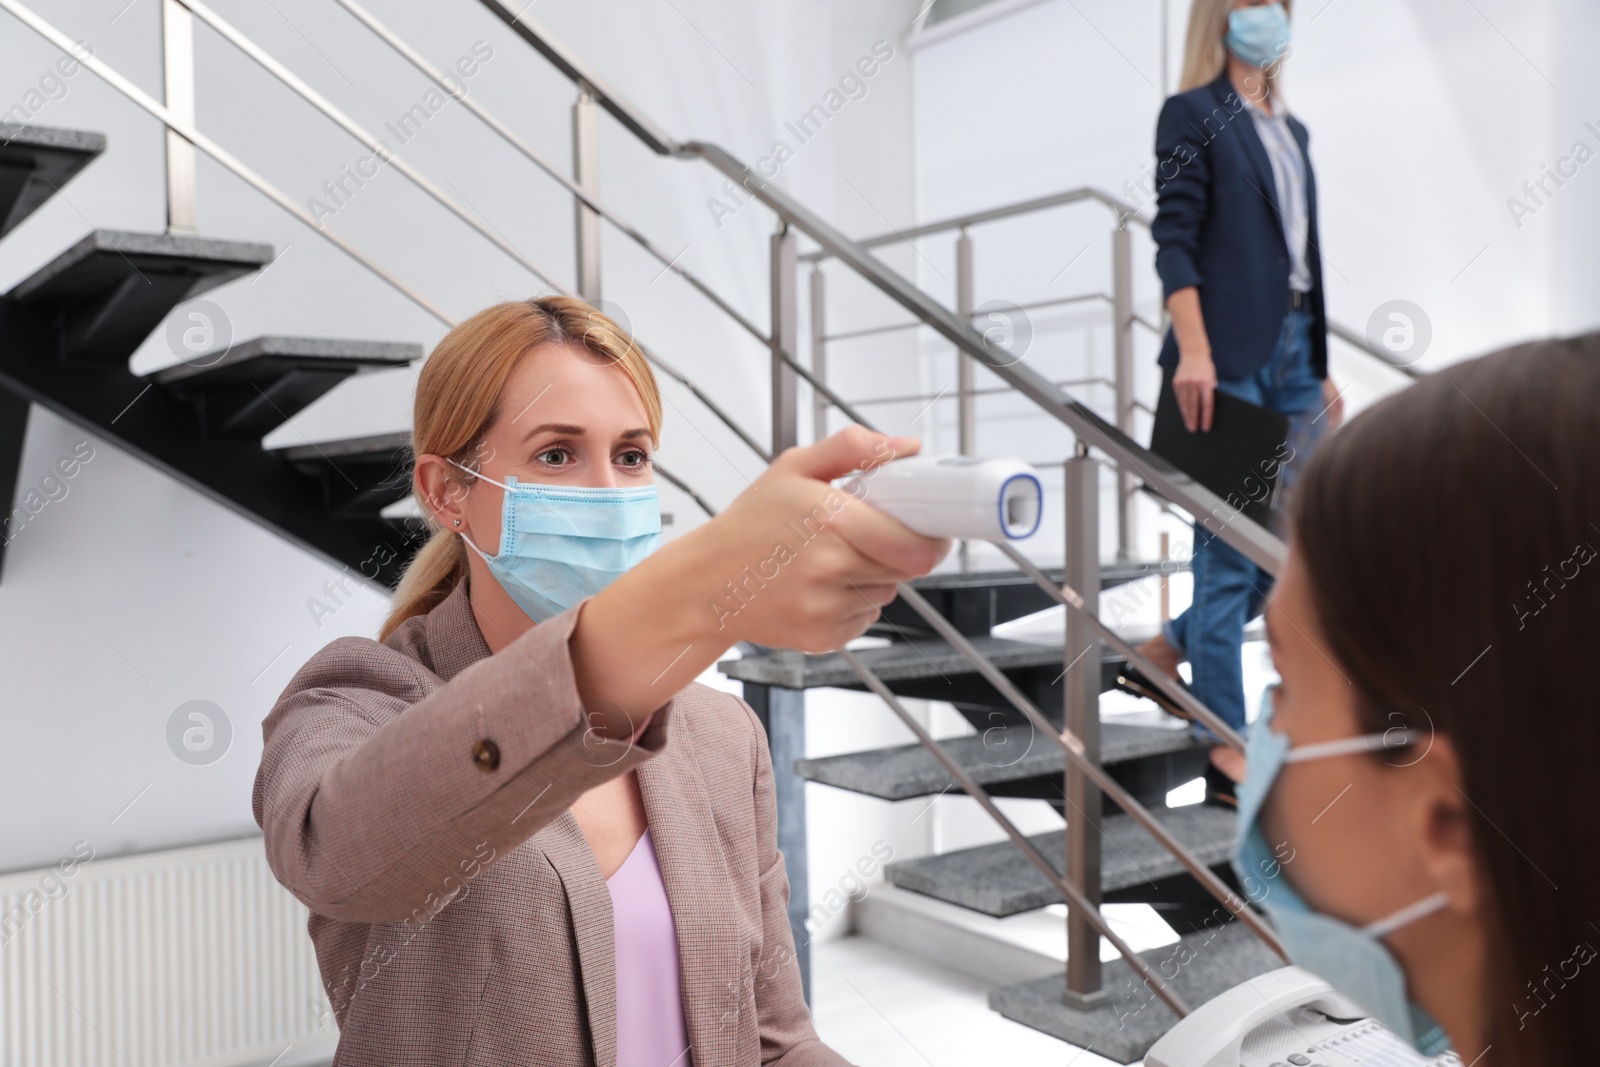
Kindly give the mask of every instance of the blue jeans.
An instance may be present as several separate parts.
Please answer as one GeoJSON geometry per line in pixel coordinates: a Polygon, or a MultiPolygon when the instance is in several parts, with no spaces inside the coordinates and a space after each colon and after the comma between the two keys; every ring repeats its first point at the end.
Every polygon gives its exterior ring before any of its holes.
{"type": "MultiPolygon", "coordinates": [[[[1162,631],[1169,644],[1191,663],[1193,694],[1233,729],[1243,732],[1246,724],[1241,655],[1244,626],[1260,613],[1273,577],[1196,521],[1191,566],[1194,592],[1190,608],[1164,624],[1162,631]]],[[[1217,381],[1218,390],[1290,416],[1289,444],[1293,451],[1281,467],[1271,527],[1285,537],[1280,506],[1327,427],[1321,381],[1310,369],[1310,313],[1304,310],[1287,312],[1276,348],[1269,362],[1247,379],[1217,381]]],[[[1201,740],[1215,741],[1211,732],[1197,725],[1193,731],[1201,740]]]]}

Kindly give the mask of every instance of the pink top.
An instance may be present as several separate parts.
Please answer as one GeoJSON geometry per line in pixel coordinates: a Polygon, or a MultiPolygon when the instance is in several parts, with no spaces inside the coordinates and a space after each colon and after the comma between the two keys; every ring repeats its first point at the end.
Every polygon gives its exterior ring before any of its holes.
{"type": "Polygon", "coordinates": [[[606,881],[613,903],[617,1022],[617,1067],[692,1067],[681,999],[678,949],[673,918],[648,827],[620,868],[606,881]]]}

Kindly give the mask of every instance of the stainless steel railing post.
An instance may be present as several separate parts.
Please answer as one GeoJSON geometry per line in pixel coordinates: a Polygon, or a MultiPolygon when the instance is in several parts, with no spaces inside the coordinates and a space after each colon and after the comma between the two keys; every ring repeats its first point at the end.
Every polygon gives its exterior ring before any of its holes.
{"type": "MultiPolygon", "coordinates": [[[[976,451],[975,367],[972,359],[958,345],[954,351],[957,365],[958,451],[962,455],[974,455],[976,451]]],[[[971,322],[975,309],[974,249],[970,233],[962,227],[955,245],[955,292],[957,313],[964,322],[971,322]]],[[[968,541],[961,541],[959,548],[959,563],[962,571],[970,571],[972,566],[972,547],[968,541]]]]}
{"type": "Polygon", "coordinates": [[[797,345],[798,312],[797,305],[797,237],[787,224],[780,223],[779,230],[772,236],[770,248],[771,329],[769,341],[771,349],[771,451],[773,456],[798,443],[798,379],[792,364],[792,357],[797,345]]]}
{"type": "MultiPolygon", "coordinates": [[[[1088,455],[1088,448],[1080,442],[1075,456],[1064,462],[1065,511],[1064,566],[1065,582],[1080,591],[1086,612],[1097,613],[1100,584],[1099,543],[1099,463],[1088,455]]],[[[1082,742],[1082,755],[1098,766],[1101,757],[1099,712],[1101,661],[1099,637],[1084,620],[1083,612],[1065,611],[1063,709],[1065,730],[1082,742]]],[[[1102,792],[1077,763],[1067,761],[1063,786],[1066,827],[1065,876],[1095,909],[1101,904],[1101,832],[1102,792]]],[[[1067,961],[1063,1004],[1085,1011],[1105,1000],[1099,950],[1100,932],[1081,909],[1068,908],[1067,924],[1067,961]]]]}
{"type": "MultiPolygon", "coordinates": [[[[195,116],[195,88],[193,34],[193,15],[177,0],[162,0],[163,102],[170,113],[185,124],[193,125],[195,116]]],[[[196,150],[195,145],[169,126],[165,131],[166,195],[167,229],[169,233],[196,233],[196,150]]]]}
{"type": "MultiPolygon", "coordinates": [[[[809,280],[810,318],[811,373],[816,382],[826,383],[827,378],[827,340],[826,277],[820,264],[814,264],[809,280]]],[[[830,405],[827,397],[813,386],[812,391],[813,413],[813,441],[820,441],[828,435],[828,412],[830,405]]]]}
{"type": "MultiPolygon", "coordinates": [[[[963,455],[972,455],[976,452],[975,373],[972,360],[957,346],[958,430],[958,451],[963,455]]],[[[967,230],[962,228],[956,242],[956,312],[965,321],[970,322],[975,312],[973,242],[967,230]]]]}
{"type": "MultiPolygon", "coordinates": [[[[573,158],[573,182],[593,199],[599,196],[598,107],[588,87],[580,84],[572,112],[573,158]]],[[[600,214],[580,199],[575,198],[575,231],[576,287],[579,297],[597,308],[601,301],[600,214]]]]}
{"type": "MultiPolygon", "coordinates": [[[[1134,328],[1131,231],[1121,220],[1112,234],[1112,276],[1116,426],[1127,438],[1136,440],[1134,420],[1135,412],[1133,377],[1134,328]]],[[[1125,560],[1135,559],[1137,537],[1135,509],[1136,482],[1133,473],[1124,466],[1118,469],[1117,480],[1118,559],[1125,560]]]]}

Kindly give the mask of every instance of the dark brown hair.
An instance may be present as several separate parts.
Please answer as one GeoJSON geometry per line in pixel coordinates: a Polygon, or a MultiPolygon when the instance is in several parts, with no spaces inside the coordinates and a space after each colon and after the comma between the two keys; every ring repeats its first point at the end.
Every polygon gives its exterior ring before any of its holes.
{"type": "Polygon", "coordinates": [[[1372,730],[1387,729],[1394,709],[1450,738],[1461,759],[1462,789],[1471,803],[1474,841],[1487,889],[1489,968],[1483,1012],[1494,1065],[1575,1064],[1589,1060],[1600,1007],[1600,966],[1565,975],[1576,951],[1584,963],[1600,945],[1600,868],[1592,787],[1600,751],[1600,725],[1593,672],[1600,608],[1600,332],[1525,344],[1451,366],[1372,406],[1325,442],[1309,464],[1293,501],[1293,549],[1306,566],[1314,608],[1334,654],[1359,690],[1372,730]]]}

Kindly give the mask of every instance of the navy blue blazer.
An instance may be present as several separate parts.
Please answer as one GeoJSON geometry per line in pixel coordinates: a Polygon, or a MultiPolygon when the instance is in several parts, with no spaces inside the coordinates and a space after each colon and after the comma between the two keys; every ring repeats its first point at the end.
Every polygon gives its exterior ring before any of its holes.
{"type": "MultiPolygon", "coordinates": [[[[1151,231],[1157,245],[1156,268],[1163,284],[1163,299],[1186,286],[1198,286],[1202,313],[1219,379],[1245,379],[1268,363],[1279,339],[1289,296],[1289,261],[1270,160],[1244,104],[1225,72],[1210,84],[1168,97],[1159,115],[1156,140],[1158,210],[1151,231]]],[[[1305,126],[1292,116],[1287,121],[1306,162],[1309,225],[1307,259],[1313,285],[1310,293],[1312,365],[1317,377],[1326,377],[1326,330],[1315,180],[1307,151],[1309,136],[1305,126]]],[[[1179,359],[1175,336],[1169,328],[1158,361],[1162,367],[1175,367],[1179,359]]]]}

